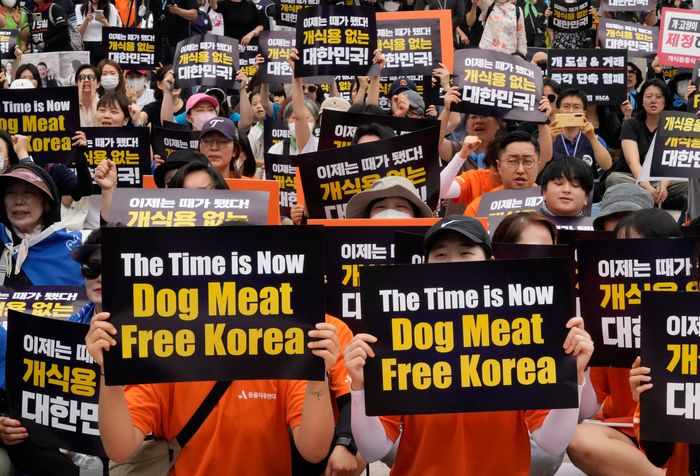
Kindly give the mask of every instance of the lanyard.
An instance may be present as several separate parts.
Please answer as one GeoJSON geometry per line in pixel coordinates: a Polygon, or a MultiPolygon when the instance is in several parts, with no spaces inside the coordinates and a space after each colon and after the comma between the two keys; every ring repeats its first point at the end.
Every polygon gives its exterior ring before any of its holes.
{"type": "Polygon", "coordinates": [[[572,157],[576,157],[576,154],[579,143],[581,136],[581,132],[579,131],[577,135],[576,140],[573,151],[574,152],[570,154],[568,145],[565,139],[563,133],[560,137],[561,140],[564,146],[568,156],[572,157]]]}

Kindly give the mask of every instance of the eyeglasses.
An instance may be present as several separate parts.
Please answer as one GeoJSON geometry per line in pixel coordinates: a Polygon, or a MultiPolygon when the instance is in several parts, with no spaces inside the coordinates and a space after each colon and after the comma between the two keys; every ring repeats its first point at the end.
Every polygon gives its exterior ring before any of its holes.
{"type": "Polygon", "coordinates": [[[551,103],[552,103],[556,102],[557,98],[558,97],[554,94],[550,94],[546,96],[547,100],[551,103]]]}
{"type": "Polygon", "coordinates": [[[101,262],[94,262],[92,261],[81,264],[81,272],[82,276],[86,279],[90,279],[90,280],[98,278],[101,274],[101,262]]]}
{"type": "Polygon", "coordinates": [[[79,75],[78,76],[78,81],[87,81],[85,80],[91,81],[96,80],[96,75],[92,74],[81,74],[79,75]]]}
{"type": "Polygon", "coordinates": [[[511,158],[502,160],[499,161],[505,163],[508,168],[513,169],[517,169],[521,165],[526,169],[532,169],[536,165],[537,161],[534,159],[527,159],[521,160],[511,158]]]}
{"type": "Polygon", "coordinates": [[[220,138],[206,137],[200,139],[200,143],[210,147],[215,144],[219,147],[223,147],[229,145],[233,140],[226,138],[220,138]]]}
{"type": "Polygon", "coordinates": [[[635,74],[637,73],[633,70],[629,70],[628,69],[627,74],[635,74]]]}
{"type": "Polygon", "coordinates": [[[317,86],[313,85],[304,85],[303,88],[304,92],[314,93],[318,90],[317,86]]]}

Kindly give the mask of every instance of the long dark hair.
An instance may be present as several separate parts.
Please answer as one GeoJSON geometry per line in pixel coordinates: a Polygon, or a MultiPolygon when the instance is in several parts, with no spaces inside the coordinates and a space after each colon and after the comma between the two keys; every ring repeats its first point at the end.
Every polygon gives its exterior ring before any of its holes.
{"type": "Polygon", "coordinates": [[[645,121],[647,117],[647,114],[643,106],[643,98],[645,93],[648,88],[653,86],[660,89],[664,97],[665,102],[664,106],[664,110],[670,110],[673,106],[673,96],[671,91],[667,84],[662,80],[658,78],[654,78],[645,82],[641,87],[635,109],[635,116],[639,118],[641,121],[645,121]]]}
{"type": "Polygon", "coordinates": [[[629,238],[632,232],[644,238],[682,237],[681,228],[669,213],[664,210],[657,208],[652,208],[636,211],[624,217],[617,225],[615,229],[615,234],[619,236],[621,233],[624,238],[629,238]]]}
{"type": "Polygon", "coordinates": [[[238,156],[232,159],[230,166],[231,169],[237,178],[247,178],[254,177],[257,166],[251,146],[246,134],[240,134],[239,132],[237,141],[240,147],[239,149],[238,156]],[[240,169],[236,167],[235,163],[240,155],[245,153],[245,158],[240,169]]]}
{"type": "Polygon", "coordinates": [[[185,179],[190,173],[202,171],[209,175],[214,185],[214,189],[223,190],[229,190],[227,183],[219,171],[208,164],[204,164],[197,161],[191,161],[179,168],[171,180],[168,184],[168,188],[183,188],[185,179]]]}
{"type": "MultiPolygon", "coordinates": [[[[96,10],[103,10],[104,15],[108,20],[110,13],[110,9],[112,8],[110,0],[98,0],[96,10]]],[[[83,0],[80,10],[83,17],[87,15],[88,11],[88,7],[91,6],[91,0],[83,0]]]]}
{"type": "MultiPolygon", "coordinates": [[[[0,129],[0,140],[2,140],[6,143],[8,151],[8,164],[5,164],[6,169],[19,163],[19,159],[17,155],[12,142],[11,135],[6,131],[0,129]]],[[[1,173],[5,171],[0,171],[1,173]]]]}
{"type": "Polygon", "coordinates": [[[20,79],[20,75],[25,71],[29,70],[32,74],[33,78],[37,81],[37,88],[42,88],[43,86],[41,78],[37,66],[30,63],[26,63],[21,65],[16,69],[15,74],[15,80],[20,79]]]}

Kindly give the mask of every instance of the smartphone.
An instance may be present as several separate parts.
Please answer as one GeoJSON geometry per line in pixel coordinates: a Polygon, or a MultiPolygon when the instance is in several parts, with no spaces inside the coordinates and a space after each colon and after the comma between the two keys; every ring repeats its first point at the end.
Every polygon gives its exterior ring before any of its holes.
{"type": "Polygon", "coordinates": [[[104,15],[103,10],[95,10],[95,18],[96,20],[100,20],[104,19],[104,15]]]}
{"type": "Polygon", "coordinates": [[[559,126],[564,127],[581,127],[585,121],[584,112],[578,113],[562,113],[556,114],[555,119],[559,126]]]}
{"type": "Polygon", "coordinates": [[[40,13],[32,13],[32,19],[34,22],[38,22],[42,20],[42,14],[40,13]]]}

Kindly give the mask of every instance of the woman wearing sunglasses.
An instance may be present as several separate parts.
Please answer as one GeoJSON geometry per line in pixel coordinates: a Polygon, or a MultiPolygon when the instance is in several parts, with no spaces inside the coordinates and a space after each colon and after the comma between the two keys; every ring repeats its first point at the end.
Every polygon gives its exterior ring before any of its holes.
{"type": "Polygon", "coordinates": [[[80,265],[80,272],[85,281],[86,292],[89,302],[82,307],[78,312],[70,317],[68,321],[89,324],[93,315],[102,312],[101,258],[101,229],[95,229],[89,236],[83,244],[71,251],[70,257],[80,265]]]}

